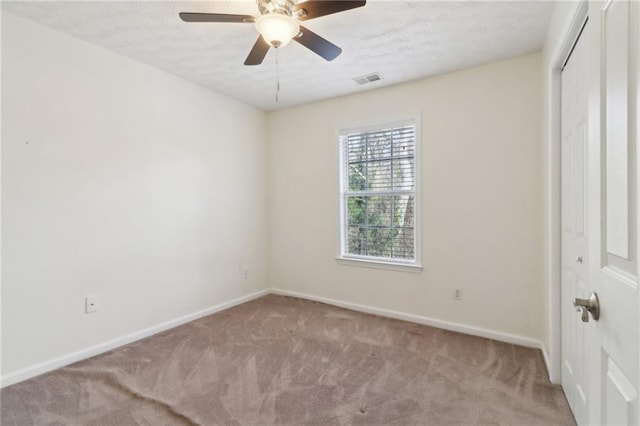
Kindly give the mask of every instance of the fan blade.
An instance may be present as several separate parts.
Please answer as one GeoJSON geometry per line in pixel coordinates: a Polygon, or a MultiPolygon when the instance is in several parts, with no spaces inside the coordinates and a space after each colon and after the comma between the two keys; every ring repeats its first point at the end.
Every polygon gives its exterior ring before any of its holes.
{"type": "Polygon", "coordinates": [[[182,20],[186,22],[207,22],[230,23],[251,23],[255,21],[254,17],[250,15],[221,14],[209,13],[194,13],[182,12],[178,14],[182,20]]]}
{"type": "Polygon", "coordinates": [[[253,47],[244,63],[246,65],[257,65],[261,64],[269,49],[270,45],[266,42],[262,36],[259,37],[253,47]]]}
{"type": "Polygon", "coordinates": [[[300,25],[300,34],[292,39],[296,41],[314,52],[328,61],[331,61],[341,54],[342,49],[315,33],[300,25]]]}
{"type": "Polygon", "coordinates": [[[308,1],[296,4],[294,11],[297,12],[303,10],[303,13],[298,13],[298,20],[303,21],[352,9],[364,6],[366,4],[366,0],[310,0],[308,1]]]}

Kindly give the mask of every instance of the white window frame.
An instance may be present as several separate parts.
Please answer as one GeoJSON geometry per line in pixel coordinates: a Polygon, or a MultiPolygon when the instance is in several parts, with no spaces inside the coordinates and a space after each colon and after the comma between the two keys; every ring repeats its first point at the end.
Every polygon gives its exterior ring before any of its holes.
{"type": "Polygon", "coordinates": [[[421,142],[420,117],[418,115],[392,121],[381,121],[360,126],[346,127],[337,129],[338,163],[338,193],[339,203],[338,254],[335,259],[340,263],[347,265],[418,273],[422,271],[421,236],[421,218],[422,214],[421,191],[421,142]],[[415,179],[414,242],[415,260],[408,260],[369,256],[356,255],[347,253],[345,225],[347,216],[346,207],[345,184],[347,177],[346,168],[344,164],[345,147],[342,141],[343,136],[355,133],[363,133],[388,128],[415,125],[414,175],[415,179]]]}

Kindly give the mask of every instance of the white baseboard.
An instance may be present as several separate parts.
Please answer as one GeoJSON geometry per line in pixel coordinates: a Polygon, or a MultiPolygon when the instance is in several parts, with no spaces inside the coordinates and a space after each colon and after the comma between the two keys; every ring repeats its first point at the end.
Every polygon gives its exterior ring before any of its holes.
{"type": "Polygon", "coordinates": [[[252,300],[266,295],[270,292],[266,289],[244,296],[171,320],[147,328],[127,335],[123,336],[44,362],[5,375],[0,378],[0,387],[8,386],[65,366],[100,354],[116,348],[192,321],[252,300]]]}
{"type": "Polygon", "coordinates": [[[551,358],[550,360],[549,355],[547,352],[547,348],[544,347],[544,345],[540,345],[540,352],[542,352],[542,359],[544,359],[544,364],[547,368],[547,371],[552,371],[548,368],[551,366],[551,358]]]}
{"type": "Polygon", "coordinates": [[[541,348],[542,355],[544,360],[548,375],[548,377],[551,383],[557,385],[561,385],[561,378],[559,370],[554,370],[551,360],[551,357],[545,345],[541,343],[541,348]]]}
{"type": "Polygon", "coordinates": [[[313,295],[274,288],[270,288],[231,300],[197,312],[193,313],[96,345],[47,361],[8,374],[0,377],[0,387],[8,386],[65,366],[100,354],[116,348],[153,335],[203,317],[258,298],[270,294],[289,296],[328,304],[356,311],[392,318],[486,338],[541,350],[546,366],[549,371],[549,357],[540,341],[525,337],[457,323],[411,314],[347,302],[313,295]]]}
{"type": "MultiPolygon", "coordinates": [[[[273,288],[268,291],[273,294],[295,297],[308,300],[320,302],[352,310],[406,321],[426,325],[470,335],[487,338],[494,340],[543,350],[543,344],[537,340],[525,337],[462,324],[445,321],[422,316],[362,305],[308,294],[273,288]]],[[[547,362],[546,354],[542,352],[545,357],[545,362],[547,362]]]]}

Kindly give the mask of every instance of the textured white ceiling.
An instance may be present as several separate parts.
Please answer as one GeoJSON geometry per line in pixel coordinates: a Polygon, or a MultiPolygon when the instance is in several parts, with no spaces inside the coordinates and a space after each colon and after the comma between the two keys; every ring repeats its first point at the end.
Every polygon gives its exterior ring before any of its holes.
{"type": "Polygon", "coordinates": [[[304,22],[306,27],[343,48],[343,54],[332,62],[327,62],[294,41],[277,52],[271,49],[262,65],[249,67],[242,65],[258,35],[252,24],[184,23],[178,17],[178,12],[236,13],[258,15],[256,2],[235,0],[198,2],[184,1],[26,2],[2,2],[3,9],[163,70],[265,110],[273,110],[394,84],[541,50],[554,2],[540,1],[471,1],[463,2],[441,1],[393,1],[369,0],[364,7],[304,22]],[[381,73],[383,80],[359,87],[352,79],[373,72],[381,73]],[[279,58],[280,95],[278,104],[275,99],[277,54],[279,58]]]}

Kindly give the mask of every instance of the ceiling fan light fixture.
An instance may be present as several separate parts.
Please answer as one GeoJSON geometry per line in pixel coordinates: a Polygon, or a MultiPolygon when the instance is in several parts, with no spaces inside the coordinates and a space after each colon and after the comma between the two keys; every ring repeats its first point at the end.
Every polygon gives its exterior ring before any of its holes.
{"type": "Polygon", "coordinates": [[[300,31],[299,24],[293,19],[286,15],[273,13],[275,14],[266,14],[259,17],[255,22],[256,28],[265,40],[268,43],[275,48],[278,48],[284,46],[289,43],[291,39],[297,35],[300,31]]]}

